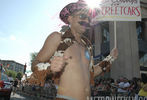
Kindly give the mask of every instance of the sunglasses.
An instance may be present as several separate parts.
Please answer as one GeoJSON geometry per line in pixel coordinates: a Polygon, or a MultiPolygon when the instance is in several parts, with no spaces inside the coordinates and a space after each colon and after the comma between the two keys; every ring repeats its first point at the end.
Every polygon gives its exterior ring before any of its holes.
{"type": "Polygon", "coordinates": [[[84,20],[88,18],[88,20],[90,20],[90,16],[89,16],[86,14],[78,14],[76,15],[72,15],[75,16],[80,16],[78,17],[82,20],[84,20]]]}

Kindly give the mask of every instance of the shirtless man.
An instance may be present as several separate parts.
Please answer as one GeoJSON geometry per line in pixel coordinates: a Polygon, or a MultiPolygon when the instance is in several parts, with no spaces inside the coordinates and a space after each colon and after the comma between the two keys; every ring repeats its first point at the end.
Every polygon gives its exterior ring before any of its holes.
{"type": "MultiPolygon", "coordinates": [[[[71,46],[66,49],[63,56],[62,57],[56,56],[51,60],[51,65],[49,69],[53,72],[51,73],[56,73],[62,71],[63,71],[62,76],[61,74],[60,79],[58,91],[59,97],[63,97],[64,99],[73,100],[86,100],[88,96],[89,98],[90,96],[90,72],[91,70],[89,68],[90,60],[86,58],[85,51],[86,47],[84,45],[81,40],[81,37],[84,33],[89,27],[84,26],[79,23],[80,22],[90,23],[89,16],[89,14],[85,11],[82,10],[83,7],[85,7],[84,10],[87,6],[84,4],[82,4],[83,2],[80,1],[75,3],[72,3],[63,8],[60,14],[60,17],[63,22],[70,25],[71,32],[72,34],[75,38],[76,42],[74,42],[71,46]],[[81,4],[82,5],[78,4],[81,3],[81,4]],[[62,70],[63,68],[64,70],[64,71],[62,70]]],[[[35,61],[34,62],[32,68],[32,70],[34,70],[37,64],[41,62],[42,63],[48,62],[51,57],[55,52],[56,51],[58,46],[60,43],[62,35],[58,32],[54,32],[48,36],[42,48],[38,54],[35,61]]],[[[101,67],[98,65],[94,67],[94,76],[95,76],[101,73],[102,71],[101,67]]],[[[117,49],[113,49],[110,54],[114,58],[118,57],[117,56],[117,49]]]]}

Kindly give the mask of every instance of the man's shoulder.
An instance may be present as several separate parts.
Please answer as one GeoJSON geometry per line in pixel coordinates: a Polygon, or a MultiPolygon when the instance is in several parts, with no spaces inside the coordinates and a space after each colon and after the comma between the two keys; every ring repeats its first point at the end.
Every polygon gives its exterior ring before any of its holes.
{"type": "Polygon", "coordinates": [[[59,32],[55,31],[56,32],[52,32],[49,36],[54,37],[61,37],[63,35],[59,32]]]}
{"type": "Polygon", "coordinates": [[[58,32],[52,32],[47,38],[46,40],[49,41],[60,41],[62,36],[62,34],[58,32]]]}

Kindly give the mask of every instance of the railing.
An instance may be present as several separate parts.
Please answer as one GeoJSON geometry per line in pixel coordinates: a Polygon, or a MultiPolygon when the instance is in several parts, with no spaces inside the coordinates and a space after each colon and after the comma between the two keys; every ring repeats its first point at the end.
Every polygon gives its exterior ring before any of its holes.
{"type": "Polygon", "coordinates": [[[39,97],[53,100],[57,97],[56,96],[57,92],[55,87],[45,88],[37,86],[31,86],[28,85],[24,86],[23,90],[22,87],[19,87],[18,90],[19,92],[27,94],[31,96],[39,97]]]}

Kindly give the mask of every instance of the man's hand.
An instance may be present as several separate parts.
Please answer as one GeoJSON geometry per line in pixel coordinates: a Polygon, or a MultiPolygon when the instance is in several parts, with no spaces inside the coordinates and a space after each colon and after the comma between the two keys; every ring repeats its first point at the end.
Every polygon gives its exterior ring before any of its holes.
{"type": "MultiPolygon", "coordinates": [[[[113,59],[114,60],[117,58],[118,54],[118,49],[117,48],[113,48],[112,51],[111,51],[109,56],[113,56],[108,58],[110,59],[108,59],[104,61],[104,60],[93,67],[94,69],[94,77],[98,75],[103,72],[102,67],[103,66],[105,66],[106,70],[109,68],[110,68],[110,63],[106,63],[104,62],[108,60],[109,61],[113,59]]],[[[107,57],[106,56],[106,58],[107,58],[107,57]]]]}
{"type": "Polygon", "coordinates": [[[64,56],[62,57],[57,57],[55,56],[51,61],[51,70],[53,73],[60,72],[64,67],[67,63],[66,61],[70,58],[64,56]]]}
{"type": "Polygon", "coordinates": [[[118,56],[118,49],[117,48],[113,48],[111,52],[110,53],[110,54],[115,60],[118,56]]]}

